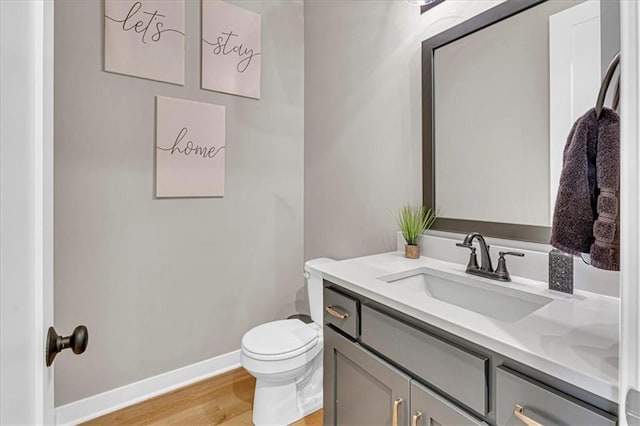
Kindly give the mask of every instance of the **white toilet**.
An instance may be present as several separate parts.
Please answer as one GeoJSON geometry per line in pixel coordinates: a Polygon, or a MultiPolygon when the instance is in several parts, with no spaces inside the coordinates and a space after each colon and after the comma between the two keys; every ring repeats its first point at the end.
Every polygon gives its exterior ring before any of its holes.
{"type": "Polygon", "coordinates": [[[280,320],[267,323],[255,327],[243,335],[241,346],[241,365],[257,379],[253,407],[253,423],[258,426],[269,425],[287,425],[321,408],[323,396],[322,359],[323,340],[322,333],[323,311],[323,290],[322,277],[311,272],[310,266],[334,261],[327,258],[318,258],[306,262],[304,267],[311,315],[313,322],[306,324],[297,319],[280,320]]]}

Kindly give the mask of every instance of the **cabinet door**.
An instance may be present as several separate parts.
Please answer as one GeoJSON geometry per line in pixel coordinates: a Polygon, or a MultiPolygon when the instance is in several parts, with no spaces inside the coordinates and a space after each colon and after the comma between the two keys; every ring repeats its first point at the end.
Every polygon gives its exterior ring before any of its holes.
{"type": "Polygon", "coordinates": [[[355,426],[375,426],[379,425],[402,426],[408,425],[409,392],[410,378],[355,343],[340,335],[329,327],[325,325],[324,332],[324,425],[355,426]]]}
{"type": "Polygon", "coordinates": [[[505,366],[498,366],[496,376],[496,424],[500,426],[518,426],[523,424],[522,418],[527,417],[545,425],[584,425],[613,426],[617,425],[617,419],[612,415],[526,376],[505,366]]]}
{"type": "Polygon", "coordinates": [[[477,419],[452,403],[446,399],[438,395],[415,381],[411,381],[411,402],[410,406],[411,426],[448,426],[487,425],[482,421],[477,419]]]}

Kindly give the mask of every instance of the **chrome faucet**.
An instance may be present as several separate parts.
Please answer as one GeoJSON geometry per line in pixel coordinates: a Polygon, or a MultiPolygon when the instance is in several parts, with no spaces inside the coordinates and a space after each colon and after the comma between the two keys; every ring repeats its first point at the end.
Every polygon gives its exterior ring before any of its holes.
{"type": "Polygon", "coordinates": [[[458,247],[466,248],[471,250],[469,261],[466,269],[466,273],[507,282],[511,281],[510,275],[507,269],[505,256],[510,255],[523,257],[524,253],[512,251],[504,252],[499,252],[498,266],[493,270],[490,252],[490,247],[486,242],[483,236],[477,232],[472,232],[465,237],[462,243],[456,243],[458,247]],[[478,266],[476,253],[476,249],[472,244],[474,239],[478,240],[480,246],[481,260],[481,266],[478,266]]]}

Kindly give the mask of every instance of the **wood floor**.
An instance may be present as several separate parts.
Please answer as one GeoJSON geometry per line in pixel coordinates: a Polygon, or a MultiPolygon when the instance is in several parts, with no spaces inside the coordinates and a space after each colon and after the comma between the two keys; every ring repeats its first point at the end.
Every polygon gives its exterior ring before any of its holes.
{"type": "MultiPolygon", "coordinates": [[[[88,422],[83,425],[227,425],[252,426],[252,406],[255,383],[255,378],[241,368],[171,392],[106,415],[88,422]]],[[[322,409],[295,423],[294,426],[322,426],[322,409]]]]}

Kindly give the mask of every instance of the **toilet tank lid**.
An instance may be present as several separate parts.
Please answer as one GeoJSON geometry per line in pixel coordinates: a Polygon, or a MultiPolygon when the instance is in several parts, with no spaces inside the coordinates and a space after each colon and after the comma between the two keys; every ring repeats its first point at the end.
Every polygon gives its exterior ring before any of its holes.
{"type": "Polygon", "coordinates": [[[305,272],[309,273],[311,272],[310,267],[326,263],[335,262],[335,260],[330,258],[322,257],[321,258],[317,258],[311,259],[306,261],[304,267],[305,272]]]}

